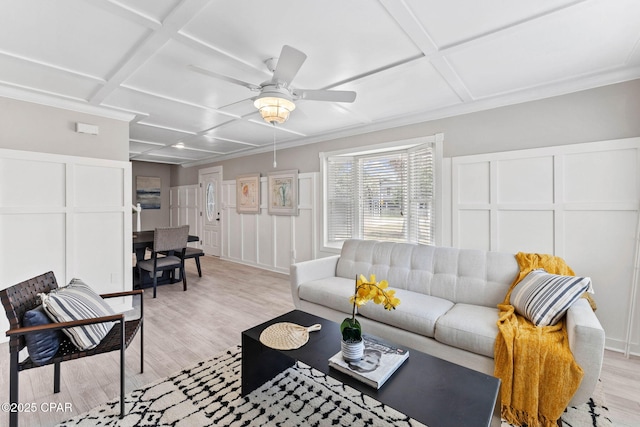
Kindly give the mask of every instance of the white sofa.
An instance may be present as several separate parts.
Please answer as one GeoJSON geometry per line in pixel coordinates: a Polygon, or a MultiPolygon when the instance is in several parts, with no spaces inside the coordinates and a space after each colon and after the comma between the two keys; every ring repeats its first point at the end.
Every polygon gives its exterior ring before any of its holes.
{"type": "MultiPolygon", "coordinates": [[[[497,322],[498,312],[497,305],[502,302],[519,269],[514,254],[409,244],[360,240],[348,240],[344,244],[340,255],[292,264],[290,274],[292,296],[296,308],[338,322],[351,315],[352,307],[348,298],[353,294],[356,276],[375,274],[378,280],[386,279],[402,303],[396,310],[388,311],[372,302],[359,308],[358,315],[363,331],[493,376],[494,344],[498,333],[497,322]]],[[[569,340],[574,357],[585,373],[581,384],[570,405],[582,404],[590,398],[600,375],[604,349],[604,331],[587,300],[581,297],[569,310],[566,315],[569,340]]]]}

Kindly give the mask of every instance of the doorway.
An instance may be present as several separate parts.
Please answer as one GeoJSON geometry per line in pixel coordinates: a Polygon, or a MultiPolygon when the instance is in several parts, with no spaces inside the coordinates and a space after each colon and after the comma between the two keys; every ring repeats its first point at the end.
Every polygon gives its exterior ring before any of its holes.
{"type": "Polygon", "coordinates": [[[221,254],[221,211],[220,194],[221,190],[222,170],[222,166],[218,166],[199,170],[199,183],[201,198],[201,209],[200,216],[202,217],[200,234],[201,238],[202,248],[205,254],[219,257],[221,254]]]}

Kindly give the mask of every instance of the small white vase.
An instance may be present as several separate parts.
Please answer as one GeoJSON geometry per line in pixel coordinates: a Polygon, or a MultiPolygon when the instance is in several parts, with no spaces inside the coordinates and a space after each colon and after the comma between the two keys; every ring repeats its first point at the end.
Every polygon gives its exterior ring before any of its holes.
{"type": "Polygon", "coordinates": [[[346,342],[341,340],[341,346],[342,356],[344,360],[348,362],[352,362],[357,361],[362,359],[364,350],[364,341],[362,340],[355,342],[346,342]]]}

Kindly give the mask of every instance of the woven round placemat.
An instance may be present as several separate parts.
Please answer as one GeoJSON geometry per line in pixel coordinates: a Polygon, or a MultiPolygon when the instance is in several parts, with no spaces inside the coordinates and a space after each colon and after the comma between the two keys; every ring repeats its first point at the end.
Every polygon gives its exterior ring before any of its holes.
{"type": "Polygon", "coordinates": [[[308,342],[309,336],[309,332],[321,330],[321,325],[318,324],[307,327],[287,322],[280,322],[272,325],[264,329],[260,336],[260,342],[268,347],[280,350],[291,350],[299,348],[308,342]]]}

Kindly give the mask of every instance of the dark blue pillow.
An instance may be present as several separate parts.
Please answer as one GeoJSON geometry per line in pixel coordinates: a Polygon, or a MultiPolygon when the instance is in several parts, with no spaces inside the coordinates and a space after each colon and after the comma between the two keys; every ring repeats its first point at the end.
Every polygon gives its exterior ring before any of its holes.
{"type": "MultiPolygon", "coordinates": [[[[61,340],[61,335],[59,330],[53,331],[43,331],[24,335],[31,360],[37,365],[41,365],[46,363],[52,359],[58,350],[61,340]]],[[[42,305],[26,312],[22,323],[24,327],[41,325],[53,323],[44,311],[42,305]]]]}

